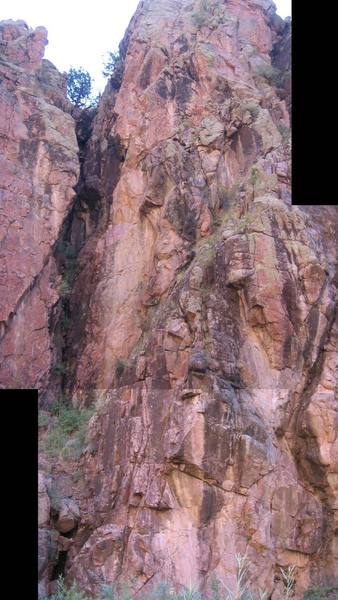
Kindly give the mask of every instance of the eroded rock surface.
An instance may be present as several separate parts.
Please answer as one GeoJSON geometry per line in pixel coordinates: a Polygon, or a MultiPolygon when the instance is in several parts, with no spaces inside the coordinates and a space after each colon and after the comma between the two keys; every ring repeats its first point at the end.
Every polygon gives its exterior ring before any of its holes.
{"type": "Polygon", "coordinates": [[[69,578],[78,577],[93,590],[101,582],[135,575],[138,590],[166,578],[185,586],[192,582],[208,592],[213,575],[232,587],[236,553],[249,554],[253,583],[276,599],[282,596],[279,566],[297,565],[296,597],[311,584],[334,583],[337,568],[335,430],[337,403],[334,392],[335,246],[337,215],[334,207],[301,207],[291,206],[288,96],[290,22],[277,17],[270,1],[188,2],[175,0],[141,3],[124,40],[124,73],[120,89],[108,84],[95,121],[84,164],[85,179],[110,211],[100,232],[91,234],[79,256],[84,266],[71,300],[87,314],[79,354],[72,356],[73,380],[69,386],[79,404],[94,395],[104,400],[90,433],[98,453],[82,462],[90,489],[93,519],[100,518],[84,545],[75,543],[69,558],[69,578]],[[110,147],[115,160],[120,157],[119,176],[109,188],[106,170],[110,147]],[[92,284],[89,303],[82,292],[92,284]]]}
{"type": "Polygon", "coordinates": [[[72,107],[65,97],[65,80],[50,62],[42,60],[48,34],[42,26],[33,31],[22,21],[6,21],[0,23],[0,64],[1,78],[0,117],[1,145],[0,168],[1,177],[0,204],[0,258],[1,266],[0,287],[0,386],[18,388],[22,387],[37,388],[45,392],[49,383],[54,357],[53,343],[51,335],[53,313],[58,301],[59,274],[53,255],[53,249],[74,198],[74,186],[77,182],[79,171],[78,148],[73,117],[69,114],[72,107]]]}
{"type": "MultiPolygon", "coordinates": [[[[82,113],[76,121],[82,163],[76,201],[67,221],[67,239],[77,253],[78,273],[67,304],[69,322],[64,353],[68,367],[63,389],[75,406],[84,407],[95,399],[97,409],[89,424],[83,452],[78,462],[56,461],[48,477],[61,487],[59,503],[50,513],[67,582],[76,579],[87,592],[98,593],[101,584],[131,579],[139,598],[163,579],[179,586],[198,585],[208,597],[214,576],[231,588],[235,580],[235,554],[247,554],[251,562],[249,577],[254,590],[264,589],[272,600],[283,598],[280,568],[296,565],[295,599],[311,585],[335,585],[338,566],[337,529],[337,399],[336,244],[337,210],[332,206],[292,206],[290,193],[289,62],[290,23],[277,17],[271,0],[145,0],[140,3],[122,42],[119,70],[108,83],[96,113],[82,113]],[[69,484],[72,469],[79,476],[69,484]]],[[[71,202],[71,190],[78,172],[59,158],[36,175],[42,183],[51,164],[56,171],[55,198],[63,185],[62,208],[50,222],[44,255],[41,240],[34,255],[41,293],[34,280],[17,315],[29,328],[38,313],[47,344],[48,307],[58,300],[54,283],[55,261],[51,249],[71,202]],[[38,300],[46,307],[44,313],[35,309],[38,300]]],[[[12,373],[15,365],[36,370],[36,382],[49,373],[51,361],[47,352],[46,366],[28,359],[22,348],[2,362],[6,373],[12,373]]],[[[54,70],[43,90],[57,115],[68,121],[54,70]]],[[[45,523],[46,502],[41,505],[42,532],[49,528],[45,523]]],[[[39,232],[46,220],[40,212],[35,222],[39,232]]],[[[14,277],[11,294],[22,293],[14,277]]],[[[34,159],[25,168],[36,173],[34,159]]],[[[49,579],[55,578],[57,570],[49,569],[49,579]]]]}

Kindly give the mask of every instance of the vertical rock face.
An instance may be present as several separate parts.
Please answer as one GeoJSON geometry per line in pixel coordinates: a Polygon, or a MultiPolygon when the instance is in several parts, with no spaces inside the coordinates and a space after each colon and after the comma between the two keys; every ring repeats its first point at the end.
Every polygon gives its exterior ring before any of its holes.
{"type": "Polygon", "coordinates": [[[288,41],[291,24],[278,18],[270,1],[188,2],[181,0],[141,2],[123,42],[124,72],[120,88],[113,80],[106,89],[87,146],[83,172],[88,195],[96,198],[101,215],[96,231],[86,220],[89,236],[78,258],[83,268],[72,295],[73,310],[80,306],[81,321],[74,330],[70,388],[79,404],[96,394],[102,401],[88,434],[98,453],[82,460],[90,499],[82,503],[87,520],[68,556],[67,573],[92,589],[117,578],[136,577],[136,590],[165,578],[186,586],[192,582],[208,592],[214,575],[231,587],[234,575],[236,553],[249,554],[252,580],[275,599],[280,598],[279,566],[297,565],[297,595],[312,583],[333,583],[337,568],[336,523],[335,376],[335,229],[337,217],[334,207],[292,207],[290,191],[288,88],[288,41]]]}
{"type": "MultiPolygon", "coordinates": [[[[121,45],[122,64],[108,84],[93,122],[84,117],[77,124],[82,163],[77,200],[67,223],[68,238],[77,251],[79,272],[69,300],[70,327],[65,350],[68,372],[64,388],[80,408],[94,398],[99,400],[87,434],[87,445],[76,467],[83,478],[83,485],[71,487],[65,506],[74,500],[79,509],[71,541],[67,541],[66,577],[80,582],[83,589],[97,593],[101,584],[129,578],[141,594],[163,579],[184,586],[196,583],[208,596],[214,576],[231,588],[235,574],[235,554],[247,554],[251,562],[249,575],[254,589],[263,588],[273,600],[281,598],[280,566],[297,565],[296,598],[310,585],[335,584],[338,560],[337,535],[337,413],[336,242],[337,212],[333,206],[291,206],[290,171],[288,48],[291,24],[277,17],[271,0],[142,0],[121,45]]],[[[22,36],[35,40],[25,26],[5,24],[3,38],[8,58],[1,65],[20,82],[10,84],[12,134],[7,136],[8,207],[4,248],[9,266],[3,334],[2,383],[9,386],[18,367],[28,385],[46,386],[52,362],[49,315],[58,298],[52,249],[71,203],[78,170],[74,129],[61,96],[62,84],[49,64],[40,62],[41,30],[37,34],[35,51],[21,54],[22,36]],[[47,348],[33,361],[26,348],[47,348]],[[27,97],[35,108],[28,118],[27,97]]],[[[57,523],[65,518],[60,508],[57,523]]]]}
{"type": "MultiPolygon", "coordinates": [[[[93,256],[101,273],[95,292],[91,295],[90,308],[87,318],[86,346],[77,361],[77,382],[81,388],[111,386],[114,362],[118,358],[125,359],[141,336],[146,318],[166,295],[177,274],[191,260],[195,242],[214,232],[214,219],[220,208],[231,204],[231,194],[239,200],[235,189],[250,172],[250,167],[261,159],[263,177],[270,178],[264,189],[288,201],[287,149],[282,146],[282,138],[277,126],[287,131],[289,119],[285,105],[268,83],[276,75],[270,63],[274,32],[269,25],[271,4],[243,2],[192,3],[174,2],[141,3],[125,39],[126,53],[122,84],[119,91],[107,88],[95,123],[84,166],[88,187],[111,205],[105,236],[101,235],[93,256]],[[113,180],[117,145],[123,165],[118,183],[113,180]],[[103,325],[104,337],[95,331],[103,325]],[[271,166],[278,163],[279,176],[271,166]]],[[[77,285],[83,290],[83,279],[77,285]]],[[[83,312],[88,302],[83,301],[83,312]]]]}
{"type": "Polygon", "coordinates": [[[58,300],[59,276],[53,256],[53,248],[73,199],[79,171],[78,150],[73,117],[64,111],[72,107],[65,99],[65,81],[52,64],[42,59],[48,33],[41,27],[31,31],[23,21],[5,21],[0,24],[0,64],[1,78],[0,115],[1,147],[0,166],[1,180],[0,203],[0,258],[1,268],[0,287],[0,386],[5,387],[31,387],[45,391],[48,385],[53,359],[53,346],[51,334],[53,312],[58,300]]]}

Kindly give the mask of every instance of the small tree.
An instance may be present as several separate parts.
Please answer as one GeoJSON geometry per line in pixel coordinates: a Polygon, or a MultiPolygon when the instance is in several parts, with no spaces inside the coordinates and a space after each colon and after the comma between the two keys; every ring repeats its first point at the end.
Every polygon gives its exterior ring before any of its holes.
{"type": "Polygon", "coordinates": [[[75,106],[80,108],[84,108],[88,102],[90,98],[91,92],[91,88],[92,84],[90,74],[82,68],[77,69],[71,68],[68,73],[67,84],[67,94],[69,99],[75,106]]]}
{"type": "Polygon", "coordinates": [[[107,60],[104,64],[102,73],[104,77],[111,77],[114,73],[115,70],[120,61],[120,56],[118,51],[116,52],[108,52],[108,55],[107,60]]]}

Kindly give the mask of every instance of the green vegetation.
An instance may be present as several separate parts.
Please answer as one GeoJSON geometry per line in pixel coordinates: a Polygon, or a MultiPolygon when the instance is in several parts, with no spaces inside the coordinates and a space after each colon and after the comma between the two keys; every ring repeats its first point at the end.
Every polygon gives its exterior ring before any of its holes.
{"type": "Polygon", "coordinates": [[[130,591],[129,586],[125,583],[121,584],[119,591],[116,586],[112,587],[107,585],[101,585],[101,596],[96,600],[132,600],[132,595],[130,591]]]}
{"type": "Polygon", "coordinates": [[[253,118],[255,119],[258,116],[260,109],[259,105],[256,104],[252,102],[248,102],[250,103],[247,103],[242,106],[243,112],[244,112],[248,111],[252,117],[253,118]]]}
{"type": "Polygon", "coordinates": [[[291,132],[289,127],[283,123],[278,123],[277,126],[278,130],[282,137],[284,143],[286,143],[290,138],[291,132]]]}
{"type": "Polygon", "coordinates": [[[89,408],[80,410],[71,406],[66,406],[62,404],[58,404],[55,412],[56,422],[52,428],[47,433],[45,438],[42,443],[42,448],[51,459],[56,458],[61,455],[67,459],[75,459],[80,457],[84,447],[87,428],[89,420],[93,414],[94,408],[89,408]]]}
{"type": "MultiPolygon", "coordinates": [[[[102,585],[100,595],[95,598],[87,595],[83,592],[78,591],[76,584],[74,583],[68,589],[65,585],[62,577],[60,577],[58,581],[58,587],[56,593],[48,598],[50,599],[44,598],[44,600],[132,600],[133,596],[126,584],[122,585],[119,589],[106,585],[102,585]]],[[[201,594],[192,588],[190,589],[175,593],[169,585],[165,583],[159,585],[155,591],[147,595],[146,598],[142,596],[144,600],[203,600],[201,594]]]]}
{"type": "Polygon", "coordinates": [[[92,84],[90,74],[82,68],[77,69],[71,68],[67,75],[67,94],[69,99],[76,107],[80,108],[84,108],[90,103],[91,89],[92,84]]]}
{"type": "Polygon", "coordinates": [[[304,594],[304,600],[328,600],[328,599],[332,600],[338,597],[338,585],[333,587],[313,587],[308,589],[304,594]]]}
{"type": "Polygon", "coordinates": [[[197,263],[198,264],[204,267],[208,267],[214,263],[216,255],[216,248],[218,240],[218,233],[213,233],[206,238],[202,238],[196,245],[195,248],[197,263]]]}
{"type": "Polygon", "coordinates": [[[69,434],[73,433],[73,432],[78,430],[81,426],[87,419],[86,410],[82,411],[76,408],[71,407],[67,407],[60,412],[59,417],[59,423],[64,433],[69,434]]]}
{"type": "Polygon", "coordinates": [[[257,70],[257,74],[266,79],[270,84],[275,86],[276,87],[280,87],[282,84],[282,71],[268,64],[264,64],[266,65],[261,65],[257,70]]]}
{"type": "Polygon", "coordinates": [[[62,395],[58,397],[58,398],[52,405],[50,409],[50,411],[51,415],[56,416],[58,416],[61,410],[65,408],[66,408],[67,402],[66,398],[62,395]]]}
{"type": "Polygon", "coordinates": [[[258,168],[254,167],[251,170],[250,174],[249,183],[252,186],[253,196],[254,197],[256,189],[257,183],[258,183],[260,178],[260,174],[258,168]]]}
{"type": "Polygon", "coordinates": [[[56,251],[56,255],[59,263],[59,268],[62,276],[62,280],[59,289],[60,296],[64,299],[68,298],[70,294],[76,278],[78,274],[78,265],[76,252],[70,242],[66,241],[63,241],[58,244],[56,251]]]}
{"type": "Polygon", "coordinates": [[[71,320],[69,316],[64,313],[63,312],[60,318],[61,330],[65,332],[67,332],[69,329],[71,325],[71,320]]]}
{"type": "MultiPolygon", "coordinates": [[[[74,582],[70,588],[66,587],[62,577],[58,578],[58,585],[56,593],[49,597],[49,600],[94,600],[93,598],[88,596],[81,592],[77,591],[77,587],[74,582]]],[[[45,597],[44,600],[48,600],[45,597]]]]}
{"type": "Polygon", "coordinates": [[[254,167],[251,169],[250,178],[250,184],[254,187],[258,181],[259,177],[259,172],[258,168],[254,167]]]}
{"type": "Polygon", "coordinates": [[[295,569],[296,569],[295,565],[293,565],[284,570],[284,569],[280,568],[283,580],[285,592],[284,598],[287,600],[290,598],[295,584],[295,569]]]}
{"type": "MultiPolygon", "coordinates": [[[[237,579],[234,590],[221,590],[225,587],[218,580],[214,580],[211,585],[213,594],[211,600],[255,600],[266,600],[267,596],[266,592],[260,590],[255,597],[249,588],[246,582],[248,574],[249,562],[246,557],[240,556],[236,556],[237,568],[237,579]]],[[[132,600],[133,596],[127,584],[122,584],[118,587],[116,586],[102,585],[100,595],[94,598],[78,590],[76,583],[67,588],[62,577],[59,576],[57,590],[51,597],[42,600],[132,600]]],[[[161,583],[154,591],[149,593],[146,597],[142,596],[144,600],[203,600],[202,594],[192,587],[178,592],[174,591],[173,587],[166,583],[161,583]]],[[[304,593],[303,600],[334,600],[338,591],[338,586],[333,587],[315,587],[311,588],[304,593]]],[[[292,597],[292,591],[295,581],[295,567],[292,566],[285,570],[281,569],[284,585],[284,600],[292,597]]]]}
{"type": "Polygon", "coordinates": [[[55,364],[53,367],[53,372],[57,375],[63,375],[67,373],[67,369],[66,365],[62,362],[61,361],[56,363],[55,364]]]}
{"type": "Polygon", "coordinates": [[[49,415],[47,411],[41,410],[38,415],[38,427],[41,428],[47,427],[49,422],[49,415]]]}
{"type": "Polygon", "coordinates": [[[93,97],[91,101],[90,108],[98,109],[97,108],[99,103],[102,97],[102,93],[98,93],[97,95],[93,97]]]}
{"type": "Polygon", "coordinates": [[[192,19],[195,26],[199,28],[200,28],[207,24],[208,20],[208,15],[207,15],[204,13],[193,13],[192,15],[192,19]]]}
{"type": "MultiPolygon", "coordinates": [[[[59,290],[60,297],[64,300],[63,306],[66,305],[72,290],[76,278],[78,274],[78,266],[76,252],[75,250],[69,242],[63,241],[58,244],[56,251],[56,255],[58,262],[60,271],[62,278],[59,290]]],[[[61,319],[61,328],[64,333],[69,329],[70,323],[65,313],[63,313],[61,319]]]]}
{"type": "Polygon", "coordinates": [[[83,476],[83,472],[82,474],[81,470],[78,470],[73,473],[72,474],[72,479],[74,483],[78,483],[82,480],[83,476]]]}
{"type": "Polygon", "coordinates": [[[201,0],[200,3],[199,10],[198,12],[194,12],[191,17],[194,25],[198,28],[200,28],[207,24],[211,17],[210,12],[210,8],[208,2],[208,0],[201,0]]]}
{"type": "Polygon", "coordinates": [[[229,209],[236,201],[240,192],[240,188],[239,184],[235,184],[230,187],[226,187],[220,183],[218,187],[219,207],[222,209],[229,209]]]}
{"type": "Polygon", "coordinates": [[[73,284],[77,275],[77,269],[76,260],[72,259],[71,261],[68,261],[66,265],[62,274],[62,281],[60,286],[59,291],[61,297],[67,297],[70,295],[73,284]]]}
{"type": "Polygon", "coordinates": [[[127,365],[127,362],[123,360],[118,358],[116,361],[115,366],[115,372],[117,377],[121,377],[127,365]]]}
{"type": "MultiPolygon", "coordinates": [[[[264,591],[260,589],[255,596],[250,589],[248,583],[248,579],[250,563],[246,556],[236,555],[237,572],[237,576],[233,591],[232,591],[215,578],[211,585],[212,592],[212,600],[266,600],[268,594],[264,591]]],[[[58,587],[57,592],[48,600],[131,600],[136,594],[131,592],[129,587],[125,582],[117,586],[101,585],[101,593],[95,598],[90,597],[78,591],[75,582],[70,588],[66,588],[62,576],[58,581],[58,587]]],[[[151,592],[148,592],[146,596],[142,593],[142,600],[204,600],[202,594],[193,587],[176,592],[172,585],[165,582],[158,585],[156,589],[151,592]]],[[[281,569],[284,586],[284,600],[291,598],[292,592],[295,582],[295,566],[290,566],[285,570],[281,569]]],[[[308,592],[304,596],[304,600],[314,600],[325,598],[327,596],[307,596],[308,592]]],[[[334,591],[338,588],[320,588],[324,590],[334,591]]]]}
{"type": "Polygon", "coordinates": [[[229,203],[229,191],[227,187],[222,184],[218,184],[218,188],[219,208],[227,207],[229,203]]]}
{"type": "Polygon", "coordinates": [[[102,72],[103,76],[108,78],[113,88],[118,90],[121,85],[123,74],[123,61],[122,57],[119,52],[120,51],[112,52],[111,51],[107,53],[107,57],[106,61],[103,66],[103,70],[102,72]]]}
{"type": "Polygon", "coordinates": [[[57,249],[57,254],[64,257],[66,259],[72,259],[76,258],[76,253],[71,243],[67,241],[62,241],[58,244],[57,249]]]}
{"type": "MultiPolygon", "coordinates": [[[[226,587],[226,593],[220,594],[218,592],[218,596],[214,596],[214,600],[254,600],[254,597],[252,593],[249,588],[247,580],[248,580],[250,562],[246,556],[236,555],[237,571],[237,577],[234,590],[230,590],[226,587]]],[[[258,596],[258,600],[262,600],[266,597],[266,593],[259,589],[258,596]]]]}
{"type": "Polygon", "coordinates": [[[69,296],[71,291],[71,287],[69,282],[66,276],[65,275],[62,279],[61,286],[60,284],[59,292],[61,297],[65,297],[69,296]]]}
{"type": "Polygon", "coordinates": [[[121,58],[119,52],[113,52],[109,51],[108,54],[107,59],[103,66],[102,75],[105,77],[112,77],[115,73],[116,69],[119,65],[121,61],[121,58]]]}

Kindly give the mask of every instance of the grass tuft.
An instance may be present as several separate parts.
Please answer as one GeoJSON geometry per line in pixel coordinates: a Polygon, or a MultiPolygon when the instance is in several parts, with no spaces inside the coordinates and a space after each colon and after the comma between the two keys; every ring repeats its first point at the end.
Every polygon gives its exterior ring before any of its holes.
{"type": "MultiPolygon", "coordinates": [[[[236,555],[237,573],[234,589],[231,590],[217,579],[213,580],[211,585],[212,593],[212,600],[266,600],[267,596],[266,591],[259,590],[255,596],[248,585],[250,563],[247,556],[236,555]]],[[[100,595],[93,598],[88,596],[83,592],[78,591],[76,583],[73,583],[71,587],[67,588],[62,577],[59,577],[57,591],[49,599],[45,598],[42,600],[131,600],[135,595],[135,589],[133,593],[125,582],[117,586],[101,585],[100,595]]],[[[204,596],[192,585],[188,588],[178,591],[172,586],[166,582],[162,582],[151,592],[146,594],[142,593],[142,600],[205,600],[204,596]]],[[[295,582],[295,566],[291,566],[284,570],[281,570],[284,586],[284,600],[286,600],[292,596],[295,582]]],[[[319,600],[330,596],[316,595],[310,595],[310,590],[304,596],[304,600],[319,600]]],[[[338,589],[336,588],[320,588],[330,592],[338,589]]],[[[314,592],[318,588],[313,588],[314,592]]]]}

